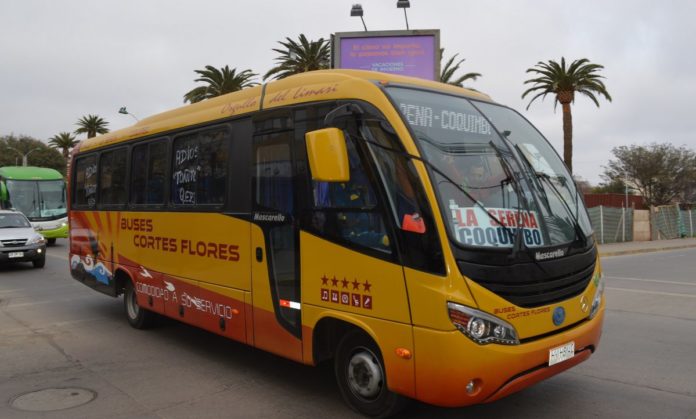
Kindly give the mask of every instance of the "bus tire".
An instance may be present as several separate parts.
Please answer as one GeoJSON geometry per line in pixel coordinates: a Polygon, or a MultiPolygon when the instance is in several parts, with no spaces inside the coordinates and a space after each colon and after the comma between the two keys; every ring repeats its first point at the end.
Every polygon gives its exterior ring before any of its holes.
{"type": "Polygon", "coordinates": [[[382,418],[392,416],[404,408],[407,400],[404,396],[388,391],[384,363],[379,349],[373,340],[361,330],[352,330],[345,334],[338,344],[335,359],[335,372],[338,385],[342,396],[346,403],[354,410],[369,417],[382,418]]]}
{"type": "Polygon", "coordinates": [[[48,238],[47,241],[48,245],[55,245],[56,241],[56,238],[48,238]]]}
{"type": "Polygon", "coordinates": [[[147,329],[152,327],[156,324],[157,314],[139,306],[137,301],[136,294],[132,281],[126,279],[124,294],[124,310],[128,321],[131,326],[136,329],[147,329]]]}

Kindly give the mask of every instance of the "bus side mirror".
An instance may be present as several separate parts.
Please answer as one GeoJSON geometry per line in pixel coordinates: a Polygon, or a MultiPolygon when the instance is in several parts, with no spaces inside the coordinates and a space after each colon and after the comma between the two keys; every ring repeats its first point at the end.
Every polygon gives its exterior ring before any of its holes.
{"type": "Polygon", "coordinates": [[[349,162],[345,139],[343,132],[336,128],[326,128],[305,133],[306,147],[313,180],[317,181],[334,182],[348,182],[350,178],[349,162]]]}
{"type": "Polygon", "coordinates": [[[8,200],[8,192],[4,182],[0,182],[0,203],[8,200]]]}

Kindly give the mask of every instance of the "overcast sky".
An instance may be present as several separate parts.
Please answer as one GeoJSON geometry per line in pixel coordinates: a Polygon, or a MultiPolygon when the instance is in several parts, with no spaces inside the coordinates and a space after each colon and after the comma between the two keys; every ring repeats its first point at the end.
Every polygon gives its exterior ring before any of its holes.
{"type": "MultiPolygon", "coordinates": [[[[194,70],[206,65],[235,67],[263,74],[272,67],[278,41],[304,33],[309,39],[328,38],[332,32],[362,31],[360,19],[349,15],[351,4],[361,1],[368,30],[406,29],[402,10],[396,9],[396,0],[269,0],[265,1],[163,0],[1,0],[0,5],[0,134],[28,135],[44,141],[61,131],[74,131],[76,121],[85,114],[97,114],[109,122],[112,131],[134,123],[130,116],[117,114],[121,105],[140,118],[183,105],[182,95],[196,86],[194,70]]],[[[573,106],[575,173],[596,184],[614,146],[667,142],[696,149],[696,135],[691,127],[696,95],[696,1],[644,0],[599,1],[521,0],[412,0],[408,15],[410,29],[440,29],[446,58],[455,52],[466,59],[462,70],[484,74],[470,85],[492,96],[497,101],[517,109],[532,121],[562,155],[562,124],[560,108],[554,113],[552,96],[526,110],[527,102],[520,98],[529,69],[539,61],[587,58],[606,67],[602,73],[614,102],[601,101],[599,109],[589,100],[579,96],[573,106]]]]}

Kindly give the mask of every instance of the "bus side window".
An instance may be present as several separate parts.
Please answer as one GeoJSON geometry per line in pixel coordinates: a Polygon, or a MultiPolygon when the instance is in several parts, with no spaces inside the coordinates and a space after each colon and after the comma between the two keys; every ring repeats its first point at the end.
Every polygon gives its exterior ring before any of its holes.
{"type": "Polygon", "coordinates": [[[77,159],[75,173],[75,192],[73,201],[76,206],[87,207],[93,208],[96,204],[97,190],[97,158],[95,154],[77,159]]]}
{"type": "Polygon", "coordinates": [[[224,204],[229,154],[229,134],[226,128],[218,128],[211,130],[201,131],[174,138],[172,166],[171,191],[171,201],[178,205],[189,205],[224,204]]]}
{"type": "Polygon", "coordinates": [[[113,205],[125,204],[127,195],[126,186],[126,165],[127,153],[125,148],[115,150],[101,153],[100,164],[99,184],[100,194],[100,204],[113,205]]]}
{"type": "Polygon", "coordinates": [[[131,176],[131,195],[130,200],[131,204],[164,204],[164,189],[166,182],[167,156],[167,143],[163,139],[145,144],[135,146],[132,153],[131,176]]]}
{"type": "Polygon", "coordinates": [[[387,253],[391,253],[391,247],[388,233],[372,186],[365,167],[356,146],[354,138],[346,134],[346,144],[349,158],[350,172],[350,180],[346,182],[322,182],[312,181],[313,207],[310,224],[311,228],[328,237],[334,238],[387,253]]]}
{"type": "Polygon", "coordinates": [[[403,153],[402,148],[395,136],[384,129],[380,123],[369,122],[363,131],[364,135],[371,141],[383,146],[368,145],[377,163],[379,173],[391,207],[391,212],[398,230],[403,262],[406,266],[438,274],[444,274],[445,270],[443,254],[432,211],[412,160],[403,153]]]}

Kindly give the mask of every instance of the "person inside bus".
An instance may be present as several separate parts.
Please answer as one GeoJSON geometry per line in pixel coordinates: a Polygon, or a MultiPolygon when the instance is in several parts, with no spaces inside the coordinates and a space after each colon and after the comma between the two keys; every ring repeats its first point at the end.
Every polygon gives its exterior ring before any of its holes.
{"type": "Polygon", "coordinates": [[[346,182],[314,182],[314,189],[315,207],[320,208],[328,208],[340,210],[336,212],[324,212],[321,217],[315,213],[312,218],[312,226],[323,232],[331,226],[337,235],[346,240],[364,246],[382,250],[388,249],[389,242],[379,211],[370,211],[378,205],[359,156],[351,139],[346,135],[346,143],[349,157],[350,179],[346,182]]]}

